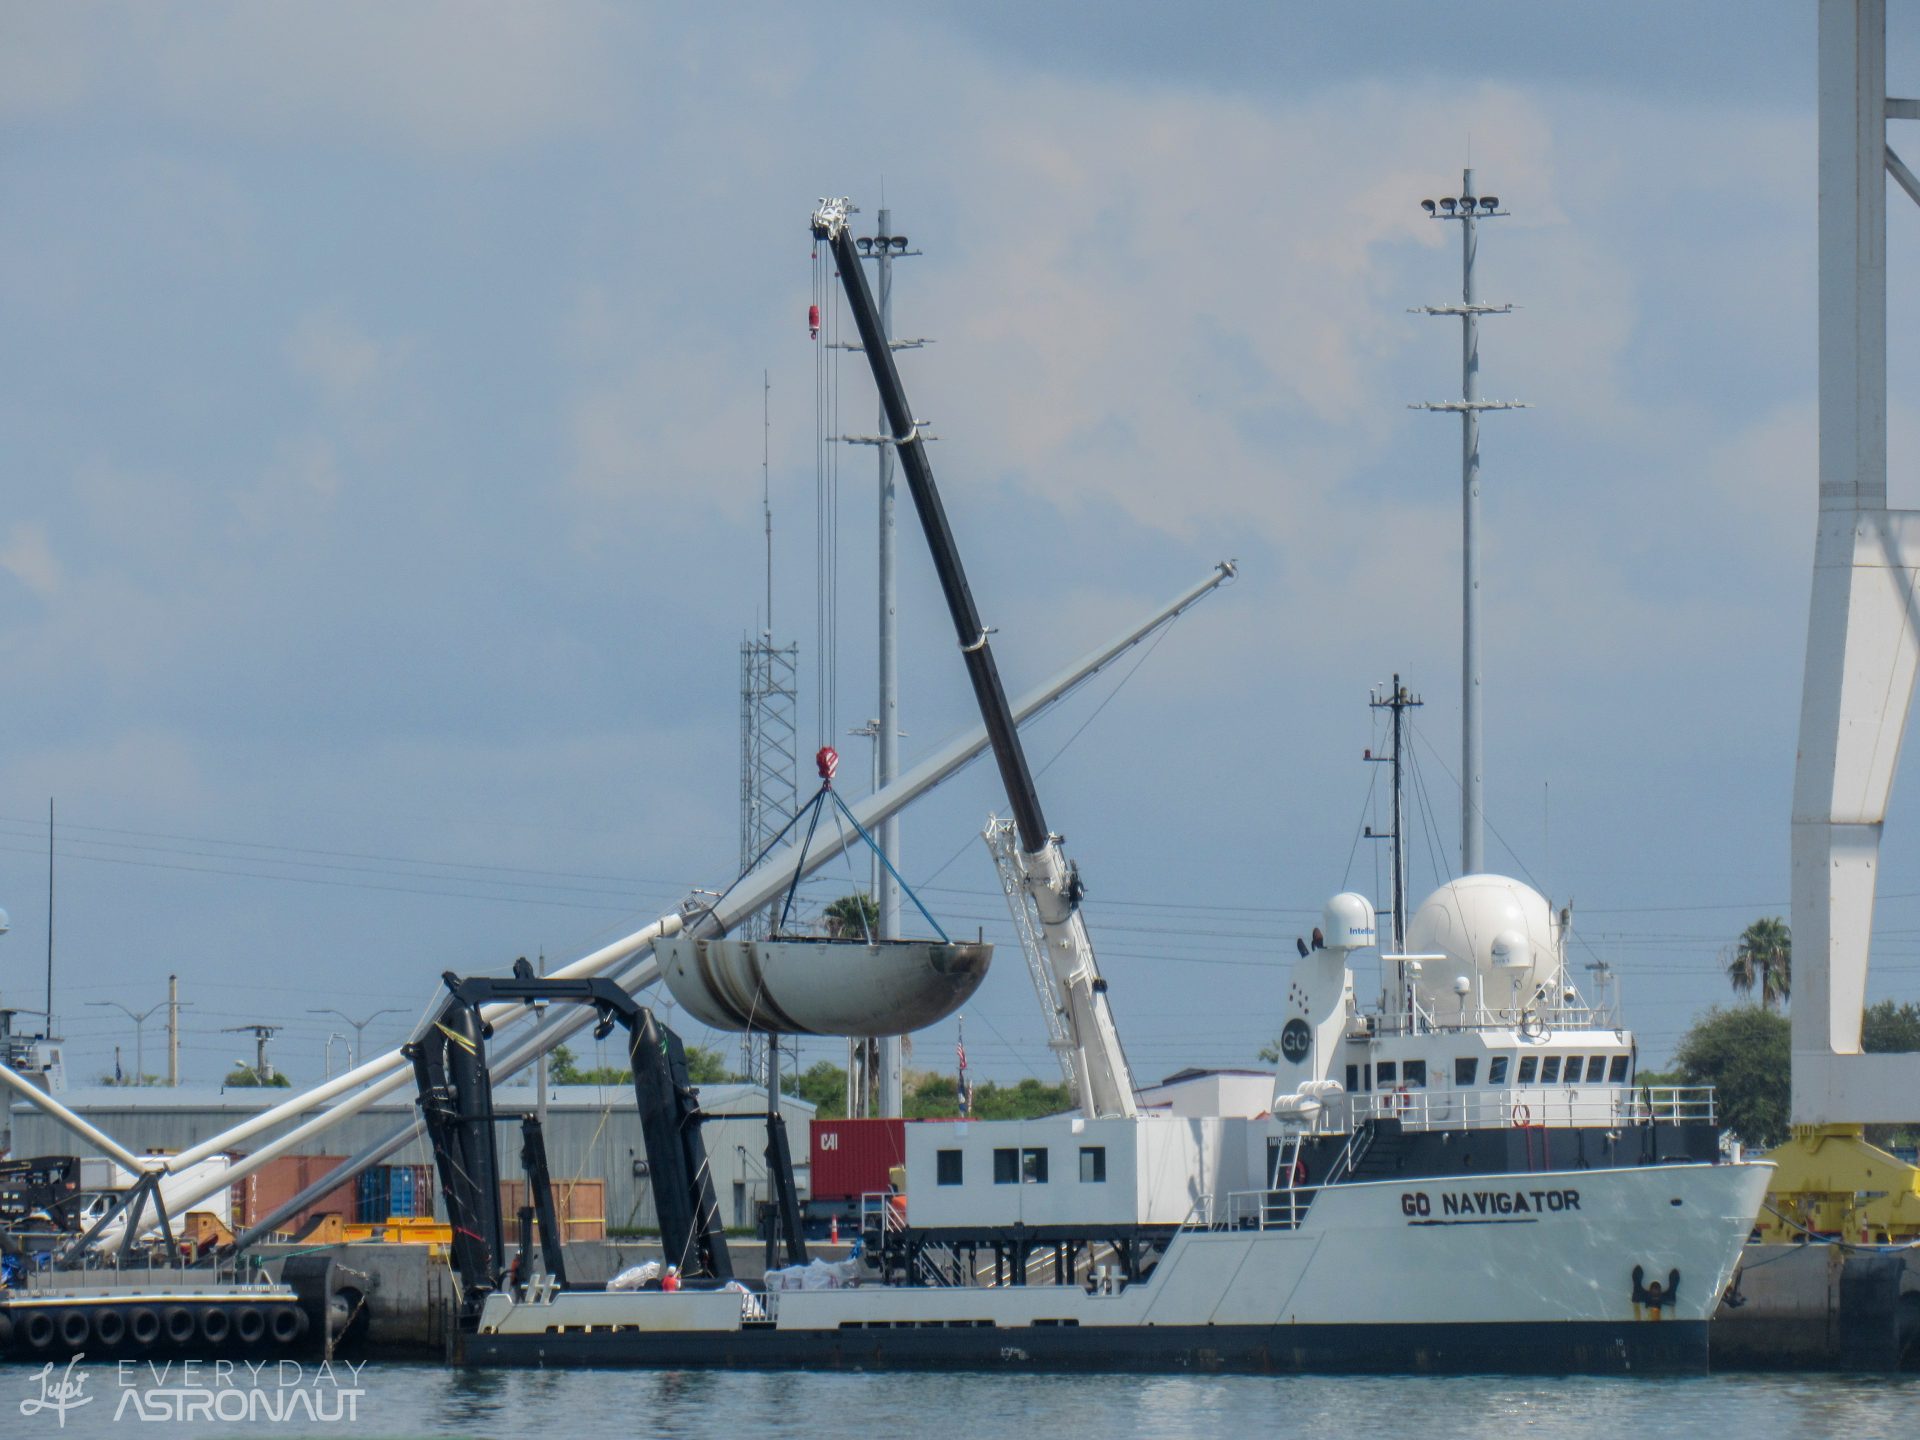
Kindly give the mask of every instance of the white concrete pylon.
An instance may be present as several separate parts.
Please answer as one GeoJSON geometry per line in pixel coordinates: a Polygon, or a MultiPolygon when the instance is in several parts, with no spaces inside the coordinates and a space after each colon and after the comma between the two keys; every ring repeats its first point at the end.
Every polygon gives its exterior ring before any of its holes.
{"type": "Polygon", "coordinates": [[[1821,0],[1819,24],[1819,512],[1792,819],[1793,1043],[1792,1121],[1798,1124],[1910,1121],[1920,1092],[1920,1055],[1862,1055],[1860,1046],[1881,835],[1920,660],[1920,615],[1914,586],[1920,566],[1920,514],[1888,510],[1886,502],[1886,205],[1888,168],[1899,165],[1886,142],[1885,0],[1821,0]]]}

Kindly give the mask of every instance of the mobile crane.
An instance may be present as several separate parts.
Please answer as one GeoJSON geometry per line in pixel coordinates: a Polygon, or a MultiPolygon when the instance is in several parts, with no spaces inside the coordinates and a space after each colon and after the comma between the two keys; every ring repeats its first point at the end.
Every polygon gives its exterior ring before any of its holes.
{"type": "Polygon", "coordinates": [[[1018,842],[1012,857],[1020,882],[1035,907],[1071,1064],[1075,1097],[1087,1118],[1131,1118],[1137,1114],[1133,1079],[1119,1039],[1108,995],[1080,909],[1084,889],[1077,867],[1065,857],[1061,837],[1048,829],[1023,747],[991,649],[989,628],[981,622],[933,474],[924,439],[910,407],[848,224],[854,208],[845,197],[822,199],[811,220],[812,235],[829,246],[891,429],[890,435],[931,553],[972,687],[1008,798],[1018,842]]]}

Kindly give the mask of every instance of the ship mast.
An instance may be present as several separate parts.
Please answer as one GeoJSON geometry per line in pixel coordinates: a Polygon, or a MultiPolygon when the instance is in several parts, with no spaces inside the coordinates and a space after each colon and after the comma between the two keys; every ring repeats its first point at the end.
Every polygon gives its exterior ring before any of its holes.
{"type": "Polygon", "coordinates": [[[1365,831],[1366,837],[1390,842],[1390,877],[1389,904],[1392,921],[1392,955],[1404,954],[1406,931],[1406,855],[1404,831],[1405,808],[1405,777],[1403,759],[1407,721],[1406,712],[1423,704],[1422,699],[1403,685],[1397,672],[1385,697],[1377,689],[1370,694],[1369,708],[1389,711],[1391,748],[1387,755],[1377,756],[1369,749],[1364,758],[1370,763],[1382,763],[1390,765],[1392,829],[1388,834],[1377,834],[1369,825],[1365,831]]]}

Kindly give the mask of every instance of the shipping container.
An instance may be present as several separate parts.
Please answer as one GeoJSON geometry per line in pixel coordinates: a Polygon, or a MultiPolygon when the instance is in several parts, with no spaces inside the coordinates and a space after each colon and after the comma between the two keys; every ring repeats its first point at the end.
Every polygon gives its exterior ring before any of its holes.
{"type": "MultiPolygon", "coordinates": [[[[606,1239],[605,1181],[601,1179],[556,1180],[551,1181],[555,1206],[566,1241],[606,1239]]],[[[518,1244],[518,1211],[522,1205],[531,1204],[526,1181],[504,1179],[500,1183],[503,1222],[509,1248],[518,1244]]]]}
{"type": "MultiPolygon", "coordinates": [[[[346,1162],[345,1157],[320,1155],[279,1155],[236,1183],[231,1189],[236,1230],[249,1227],[346,1162]]],[[[353,1181],[347,1181],[325,1193],[278,1227],[284,1231],[296,1231],[310,1217],[325,1214],[338,1215],[343,1222],[351,1222],[355,1213],[355,1189],[353,1181]]]]}
{"type": "Polygon", "coordinates": [[[362,1172],[356,1183],[355,1222],[363,1224],[378,1224],[394,1218],[430,1217],[434,1214],[433,1201],[432,1167],[424,1164],[373,1166],[362,1172]]]}
{"type": "Polygon", "coordinates": [[[811,1195],[814,1200],[849,1200],[867,1193],[885,1192],[889,1187],[889,1171],[905,1163],[905,1122],[899,1118],[815,1120],[811,1123],[811,1195]]]}

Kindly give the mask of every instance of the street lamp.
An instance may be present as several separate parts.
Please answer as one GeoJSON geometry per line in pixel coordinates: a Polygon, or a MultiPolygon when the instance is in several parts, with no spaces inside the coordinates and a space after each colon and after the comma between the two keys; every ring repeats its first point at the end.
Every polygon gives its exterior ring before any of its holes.
{"type": "Polygon", "coordinates": [[[311,1008],[307,1013],[338,1016],[355,1030],[355,1037],[352,1058],[352,1067],[356,1067],[360,1064],[363,1053],[362,1040],[364,1029],[381,1016],[392,1013],[404,1013],[399,1007],[389,1007],[375,1012],[364,1019],[356,1020],[339,1009],[331,1008],[311,1008]]]}
{"type": "Polygon", "coordinates": [[[143,1041],[144,1021],[165,1007],[167,1002],[161,1002],[142,1012],[136,1012],[118,1001],[94,1001],[86,1003],[92,1006],[107,1006],[118,1009],[135,1022],[136,1033],[136,1084],[144,1084],[143,1041]]]}

